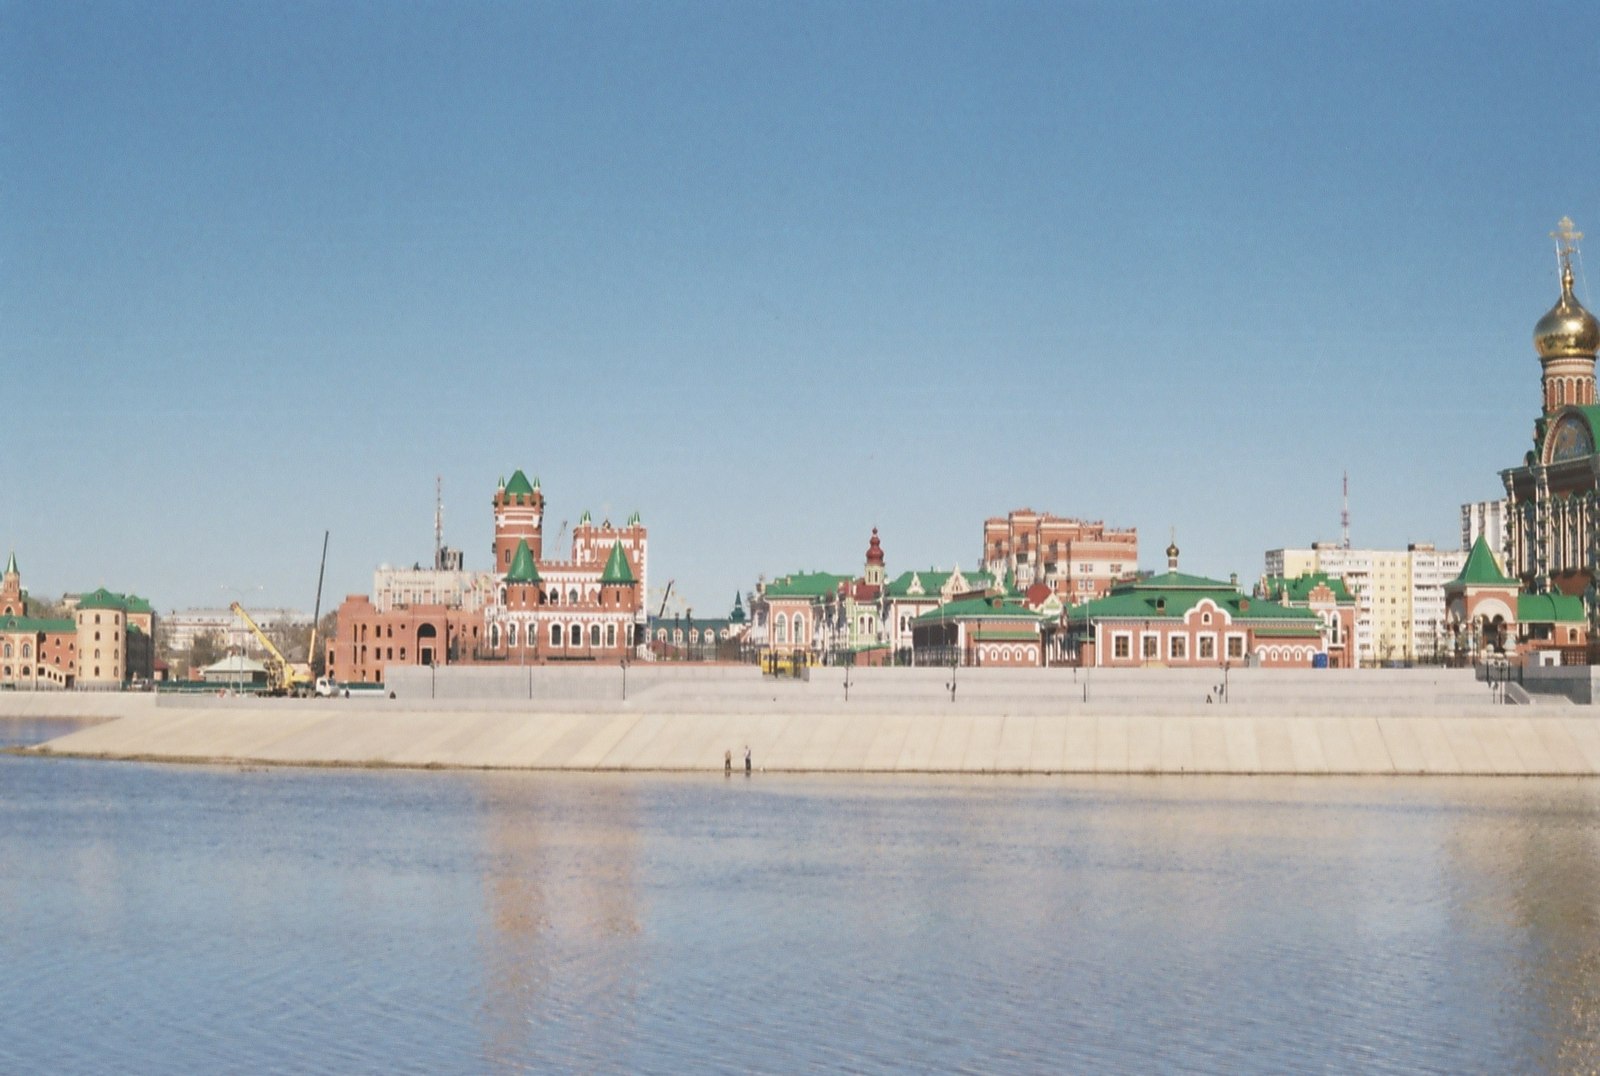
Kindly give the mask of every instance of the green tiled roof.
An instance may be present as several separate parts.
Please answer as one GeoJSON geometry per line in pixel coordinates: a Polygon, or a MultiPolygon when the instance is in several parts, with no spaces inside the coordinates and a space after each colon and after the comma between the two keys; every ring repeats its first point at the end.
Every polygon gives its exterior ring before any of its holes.
{"type": "Polygon", "coordinates": [[[984,629],[977,630],[972,633],[974,639],[978,641],[1030,641],[1038,639],[1038,632],[1026,630],[984,629]]]}
{"type": "MultiPolygon", "coordinates": [[[[891,597],[902,597],[911,596],[910,589],[914,579],[920,581],[924,596],[937,597],[954,572],[929,569],[920,571],[906,571],[887,584],[887,591],[891,597]]],[[[985,589],[994,583],[992,574],[981,571],[962,571],[961,575],[971,589],[985,589]]]]}
{"type": "Polygon", "coordinates": [[[915,622],[938,622],[959,619],[1020,619],[1037,621],[1045,618],[1016,600],[1009,599],[972,598],[950,602],[917,616],[915,622]]]}
{"type": "Polygon", "coordinates": [[[54,619],[12,616],[0,618],[0,634],[25,632],[72,633],[76,631],[76,622],[70,619],[54,619]]]}
{"type": "Polygon", "coordinates": [[[1310,624],[1302,625],[1285,625],[1263,626],[1256,629],[1258,637],[1269,638],[1290,637],[1321,638],[1321,632],[1318,626],[1310,624]]]}
{"type": "Polygon", "coordinates": [[[1483,586],[1515,586],[1518,582],[1505,575],[1497,558],[1490,549],[1484,537],[1480,535],[1474,544],[1460,575],[1449,585],[1454,586],[1476,585],[1483,586]]]}
{"type": "Polygon", "coordinates": [[[764,594],[767,598],[782,597],[816,598],[828,596],[836,592],[841,585],[851,581],[854,576],[822,572],[805,573],[801,572],[777,578],[765,584],[764,594]]]}
{"type": "Polygon", "coordinates": [[[144,614],[153,612],[152,606],[148,600],[134,595],[127,595],[125,599],[126,607],[128,612],[144,614]]]}
{"type": "Polygon", "coordinates": [[[531,484],[522,470],[517,469],[505,487],[505,492],[509,495],[531,495],[537,487],[537,481],[531,484]]]}
{"type": "Polygon", "coordinates": [[[122,595],[111,592],[102,587],[88,594],[82,595],[78,603],[78,609],[98,609],[122,611],[127,611],[127,599],[122,595]]]}
{"type": "Polygon", "coordinates": [[[600,579],[601,584],[631,585],[637,581],[631,570],[629,563],[619,541],[613,547],[600,579]]]}
{"type": "MultiPolygon", "coordinates": [[[[1082,623],[1091,619],[1181,619],[1203,599],[1209,599],[1235,620],[1306,622],[1315,630],[1321,619],[1309,609],[1289,607],[1267,599],[1249,598],[1227,584],[1211,581],[1208,589],[1189,583],[1174,587],[1151,586],[1151,580],[1142,580],[1137,583],[1120,584],[1104,597],[1067,608],[1067,620],[1073,623],[1082,623]]],[[[1154,579],[1177,577],[1184,580],[1195,580],[1199,578],[1167,573],[1154,579]]]]}
{"type": "Polygon", "coordinates": [[[1181,573],[1174,570],[1170,570],[1164,573],[1151,575],[1122,584],[1117,584],[1114,590],[1126,587],[1169,590],[1202,590],[1211,591],[1218,590],[1231,592],[1237,589],[1231,583],[1181,573]]]}
{"type": "Polygon", "coordinates": [[[508,583],[535,584],[540,582],[540,577],[526,539],[520,539],[504,581],[508,583]]]}
{"type": "Polygon", "coordinates": [[[1523,623],[1581,623],[1586,619],[1582,598],[1557,594],[1519,594],[1517,601],[1517,619],[1523,623]]]}
{"type": "Polygon", "coordinates": [[[1265,583],[1269,596],[1275,599],[1286,592],[1288,600],[1299,602],[1308,601],[1311,593],[1320,585],[1326,585],[1332,593],[1336,603],[1349,603],[1355,601],[1342,580],[1323,572],[1308,572],[1293,578],[1274,576],[1267,577],[1265,583]]]}

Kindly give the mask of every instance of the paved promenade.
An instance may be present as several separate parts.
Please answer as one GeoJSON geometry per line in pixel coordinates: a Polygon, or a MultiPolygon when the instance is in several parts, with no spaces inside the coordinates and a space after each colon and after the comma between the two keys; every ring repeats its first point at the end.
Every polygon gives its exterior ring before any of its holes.
{"type": "Polygon", "coordinates": [[[1055,672],[963,675],[953,702],[948,693],[948,670],[877,671],[854,684],[849,702],[831,675],[803,684],[774,684],[737,669],[720,676],[638,674],[628,699],[610,698],[596,669],[566,683],[536,681],[536,699],[501,697],[279,700],[73,695],[0,698],[0,716],[84,716],[113,718],[33,749],[47,754],[189,762],[604,771],[718,771],[729,749],[739,767],[747,743],[757,770],[799,772],[944,773],[1600,775],[1600,719],[1590,707],[1559,703],[1507,707],[1467,673],[1364,673],[1310,680],[1249,669],[1230,686],[1227,703],[1205,702],[1208,679],[1167,670],[1143,672],[1114,685],[1104,676],[1086,694],[1055,672]]]}

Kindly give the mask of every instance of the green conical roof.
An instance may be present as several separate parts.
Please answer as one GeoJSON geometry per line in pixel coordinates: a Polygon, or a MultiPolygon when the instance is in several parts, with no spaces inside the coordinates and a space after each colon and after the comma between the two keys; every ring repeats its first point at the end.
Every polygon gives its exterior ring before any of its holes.
{"type": "Polygon", "coordinates": [[[12,551],[9,556],[4,572],[4,574],[19,574],[19,572],[15,558],[14,551],[12,551]]]}
{"type": "Polygon", "coordinates": [[[736,592],[734,605],[729,618],[730,622],[735,623],[745,623],[746,615],[742,603],[742,596],[736,592]]]}
{"type": "Polygon", "coordinates": [[[629,517],[627,521],[627,526],[635,526],[641,523],[640,513],[638,511],[634,511],[629,517]]]}
{"type": "Polygon", "coordinates": [[[608,560],[600,579],[602,585],[610,584],[625,585],[632,584],[636,581],[620,542],[614,544],[608,560]]]}
{"type": "Polygon", "coordinates": [[[578,525],[581,526],[592,524],[592,518],[589,510],[585,509],[582,513],[578,525]]]}
{"type": "Polygon", "coordinates": [[[522,470],[517,469],[505,487],[505,492],[509,495],[531,495],[536,487],[535,483],[531,484],[522,470]]]}
{"type": "Polygon", "coordinates": [[[1458,585],[1514,586],[1518,582],[1504,573],[1497,558],[1489,547],[1484,537],[1480,535],[1474,544],[1461,573],[1453,582],[1458,585]]]}
{"type": "Polygon", "coordinates": [[[541,582],[528,542],[524,539],[519,542],[504,582],[531,584],[541,582]]]}

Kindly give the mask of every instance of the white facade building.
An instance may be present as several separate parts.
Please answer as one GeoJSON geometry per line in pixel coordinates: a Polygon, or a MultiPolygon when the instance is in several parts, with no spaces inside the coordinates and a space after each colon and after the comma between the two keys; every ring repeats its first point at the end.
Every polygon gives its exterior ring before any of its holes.
{"type": "Polygon", "coordinates": [[[495,602],[499,577],[493,572],[439,569],[399,568],[383,565],[374,572],[373,603],[378,613],[389,613],[392,609],[420,605],[439,605],[476,612],[495,602]]]}
{"type": "Polygon", "coordinates": [[[1468,554],[1460,550],[1439,551],[1430,543],[1415,543],[1402,550],[1348,549],[1337,543],[1315,543],[1309,548],[1268,550],[1265,556],[1266,575],[1292,578],[1308,572],[1322,572],[1341,579],[1356,600],[1355,659],[1363,666],[1431,659],[1445,648],[1446,609],[1443,586],[1460,574],[1468,554]]]}
{"type": "MultiPolygon", "coordinates": [[[[170,651],[181,652],[190,650],[197,635],[214,632],[219,636],[223,648],[234,653],[265,654],[265,649],[240,618],[229,609],[193,609],[171,612],[161,618],[161,633],[170,651]]],[[[263,631],[278,626],[297,626],[310,624],[310,614],[290,609],[246,609],[263,631]]]]}

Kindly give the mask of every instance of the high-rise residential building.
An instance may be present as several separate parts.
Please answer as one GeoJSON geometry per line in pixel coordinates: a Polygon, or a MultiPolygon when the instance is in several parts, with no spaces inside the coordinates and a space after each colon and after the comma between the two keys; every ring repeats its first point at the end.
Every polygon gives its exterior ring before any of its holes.
{"type": "Polygon", "coordinates": [[[1461,548],[1465,551],[1470,551],[1480,536],[1484,538],[1489,548],[1501,556],[1506,547],[1506,517],[1508,502],[1505,498],[1463,504],[1461,508],[1462,526],[1462,541],[1461,548]]]}
{"type": "Polygon", "coordinates": [[[1047,583],[1062,599],[1075,603],[1104,596],[1114,582],[1138,574],[1138,542],[1136,529],[1107,528],[1102,522],[1059,517],[1025,508],[985,520],[983,531],[982,570],[1001,580],[1010,579],[1019,591],[1039,582],[1047,583]]]}
{"type": "Polygon", "coordinates": [[[1448,648],[1444,585],[1459,574],[1467,559],[1467,551],[1439,551],[1430,543],[1413,543],[1404,550],[1346,549],[1341,543],[1321,542],[1308,548],[1268,550],[1265,556],[1265,576],[1287,580],[1318,571],[1342,580],[1356,602],[1355,655],[1361,665],[1377,665],[1391,662],[1429,660],[1448,648]]]}

